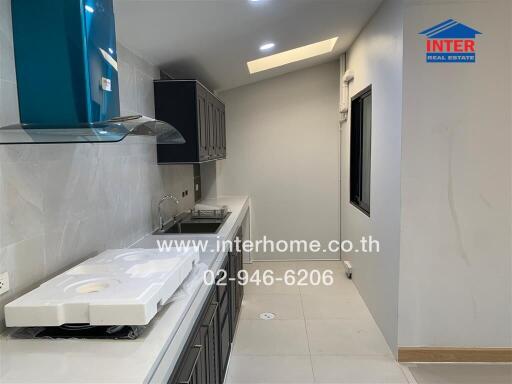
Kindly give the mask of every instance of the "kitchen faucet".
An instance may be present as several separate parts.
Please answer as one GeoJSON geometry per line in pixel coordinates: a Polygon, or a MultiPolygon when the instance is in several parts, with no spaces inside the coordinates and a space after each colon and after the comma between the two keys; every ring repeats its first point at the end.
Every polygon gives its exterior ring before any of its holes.
{"type": "MultiPolygon", "coordinates": [[[[176,204],[177,208],[179,206],[180,202],[178,199],[171,194],[170,194],[163,196],[158,203],[158,207],[159,225],[160,230],[163,231],[165,223],[163,218],[162,213],[161,207],[162,203],[168,200],[173,200],[176,204]]],[[[174,222],[176,216],[173,216],[171,220],[174,222]]]]}

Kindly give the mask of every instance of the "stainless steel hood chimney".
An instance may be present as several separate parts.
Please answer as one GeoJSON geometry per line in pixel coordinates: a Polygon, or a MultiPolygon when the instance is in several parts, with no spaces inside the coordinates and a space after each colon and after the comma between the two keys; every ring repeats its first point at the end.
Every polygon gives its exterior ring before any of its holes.
{"type": "Polygon", "coordinates": [[[119,117],[120,110],[117,56],[114,15],[112,0],[12,0],[12,17],[19,107],[21,123],[0,128],[0,144],[47,143],[119,142],[128,135],[155,136],[158,144],[181,144],[185,142],[184,138],[172,125],[143,116],[119,117]]]}

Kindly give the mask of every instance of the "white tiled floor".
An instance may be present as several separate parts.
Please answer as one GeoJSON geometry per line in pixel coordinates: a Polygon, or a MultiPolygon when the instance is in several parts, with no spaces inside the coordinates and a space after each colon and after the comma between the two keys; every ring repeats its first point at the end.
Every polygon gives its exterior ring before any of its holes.
{"type": "Polygon", "coordinates": [[[336,275],[333,286],[286,286],[282,281],[270,287],[252,285],[246,286],[243,305],[228,371],[227,383],[362,383],[366,384],[386,383],[399,384],[408,382],[400,367],[395,361],[384,339],[352,282],[345,278],[341,262],[282,262],[254,263],[245,267],[250,273],[256,270],[273,270],[276,277],[283,276],[287,269],[332,269],[336,275]],[[263,312],[273,312],[276,316],[274,320],[260,320],[258,315],[263,312]]]}
{"type": "Polygon", "coordinates": [[[315,262],[263,262],[247,265],[246,269],[251,273],[257,269],[274,271],[275,277],[283,276],[287,269],[332,269],[336,275],[333,286],[288,286],[281,281],[272,286],[246,285],[244,300],[226,381],[229,384],[319,383],[382,384],[512,384],[512,365],[444,364],[429,364],[400,366],[394,359],[381,333],[352,282],[345,278],[341,262],[319,261],[315,262]],[[271,312],[276,315],[274,320],[261,320],[258,315],[263,312],[271,312]]]}

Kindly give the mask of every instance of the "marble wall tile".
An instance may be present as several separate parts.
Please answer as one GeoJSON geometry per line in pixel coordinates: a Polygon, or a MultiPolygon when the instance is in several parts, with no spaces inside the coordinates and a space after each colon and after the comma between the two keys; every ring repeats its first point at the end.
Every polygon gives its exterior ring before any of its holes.
{"type": "Polygon", "coordinates": [[[135,82],[135,68],[127,62],[123,60],[118,60],[119,70],[119,80],[120,94],[124,96],[121,101],[121,115],[125,115],[124,111],[137,111],[137,94],[135,82]]]}
{"type": "Polygon", "coordinates": [[[67,269],[68,267],[88,258],[92,257],[107,248],[109,222],[106,221],[107,216],[98,213],[86,218],[68,222],[61,226],[53,228],[45,228],[44,240],[45,260],[45,275],[50,276],[67,269]]]}
{"type": "Polygon", "coordinates": [[[12,82],[16,81],[15,75],[13,41],[11,15],[11,0],[0,0],[0,79],[12,82]]]}
{"type": "Polygon", "coordinates": [[[155,117],[154,96],[153,78],[141,71],[137,69],[135,75],[135,85],[138,91],[142,95],[136,100],[138,101],[137,110],[144,115],[150,117],[155,117]]]}
{"type": "Polygon", "coordinates": [[[56,227],[71,221],[75,221],[93,215],[95,211],[104,208],[106,203],[101,193],[106,189],[102,171],[103,163],[99,156],[98,145],[92,144],[73,145],[75,151],[70,155],[58,160],[44,161],[41,167],[41,171],[44,176],[43,187],[43,196],[44,222],[45,226],[56,227]],[[95,207],[92,211],[91,206],[95,207]]]}
{"type": "Polygon", "coordinates": [[[41,235],[30,238],[8,246],[3,250],[6,261],[8,271],[10,271],[9,277],[11,290],[15,292],[24,292],[32,288],[37,284],[41,283],[44,278],[45,259],[44,236],[42,233],[41,235]]]}
{"type": "Polygon", "coordinates": [[[0,196],[0,247],[2,248],[43,234],[43,191],[42,187],[43,181],[40,162],[0,162],[1,171],[0,196]]]}
{"type": "Polygon", "coordinates": [[[16,77],[14,55],[12,36],[11,36],[4,30],[0,30],[0,52],[2,52],[2,55],[0,55],[0,79],[14,83],[16,82],[16,77]]]}
{"type": "MultiPolygon", "coordinates": [[[[2,126],[7,125],[14,124],[19,122],[19,114],[18,103],[17,88],[16,83],[0,79],[0,123],[2,126]]],[[[2,55],[1,50],[0,52],[0,58],[2,55]]]]}

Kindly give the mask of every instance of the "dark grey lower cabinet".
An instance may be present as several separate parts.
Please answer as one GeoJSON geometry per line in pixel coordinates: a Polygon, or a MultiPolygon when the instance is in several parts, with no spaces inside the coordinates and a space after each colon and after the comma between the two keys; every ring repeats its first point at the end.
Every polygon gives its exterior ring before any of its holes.
{"type": "MultiPolygon", "coordinates": [[[[217,281],[217,286],[216,286],[219,303],[218,317],[219,321],[219,336],[218,340],[219,354],[219,363],[220,383],[223,383],[231,350],[230,327],[231,318],[230,293],[228,283],[225,281],[217,281]]],[[[229,271],[229,267],[230,261],[228,256],[222,265],[221,270],[229,271]]]]}
{"type": "Polygon", "coordinates": [[[218,337],[218,303],[216,302],[211,303],[204,322],[202,325],[202,330],[204,333],[203,337],[204,353],[204,360],[206,375],[206,383],[213,384],[220,384],[220,375],[219,354],[217,342],[218,337]]]}
{"type": "MultiPolygon", "coordinates": [[[[189,338],[186,347],[179,358],[178,363],[169,380],[170,384],[223,384],[231,350],[231,345],[239,315],[243,293],[243,286],[229,279],[237,277],[238,272],[242,267],[242,254],[235,251],[228,254],[221,269],[226,270],[228,277],[227,281],[220,281],[213,287],[189,338]]],[[[240,230],[237,235],[241,237],[240,230]]]]}
{"type": "Polygon", "coordinates": [[[217,367],[218,353],[216,348],[217,320],[217,304],[215,291],[213,291],[203,309],[202,315],[196,324],[193,332],[187,343],[187,345],[179,360],[178,367],[173,373],[169,382],[177,384],[219,384],[214,378],[218,371],[217,367]]]}
{"type": "MultiPolygon", "coordinates": [[[[239,284],[239,271],[243,269],[243,253],[234,249],[229,255],[229,266],[230,264],[229,273],[230,299],[232,309],[231,312],[231,318],[230,341],[233,341],[240,311],[243,297],[243,285],[239,284]]],[[[241,240],[238,244],[241,244],[243,240],[241,227],[235,236],[241,240]]]]}

